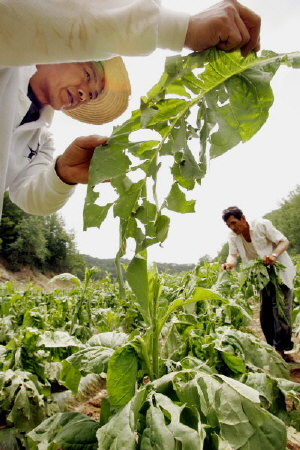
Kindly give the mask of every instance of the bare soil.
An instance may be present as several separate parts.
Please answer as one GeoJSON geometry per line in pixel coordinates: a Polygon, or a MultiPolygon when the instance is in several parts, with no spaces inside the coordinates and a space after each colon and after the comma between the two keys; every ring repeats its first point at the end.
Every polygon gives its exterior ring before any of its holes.
{"type": "Polygon", "coordinates": [[[84,387],[78,396],[72,398],[67,404],[67,410],[74,412],[79,412],[88,416],[99,423],[100,417],[100,412],[102,399],[107,396],[106,385],[106,380],[99,375],[91,375],[89,382],[85,383],[84,387]]]}
{"type": "Polygon", "coordinates": [[[30,284],[39,287],[43,290],[48,291],[57,288],[63,289],[74,286],[72,282],[65,281],[61,281],[49,282],[56,274],[53,272],[42,273],[32,269],[27,266],[22,267],[21,270],[15,272],[10,270],[5,266],[4,261],[0,259],[0,284],[9,281],[13,284],[14,288],[22,290],[26,289],[30,284]]]}

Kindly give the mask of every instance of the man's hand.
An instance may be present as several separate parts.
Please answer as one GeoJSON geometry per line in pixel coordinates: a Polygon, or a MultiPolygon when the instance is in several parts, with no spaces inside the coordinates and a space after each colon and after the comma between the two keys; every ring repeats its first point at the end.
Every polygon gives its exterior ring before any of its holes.
{"type": "Polygon", "coordinates": [[[233,263],[225,263],[221,265],[222,270],[227,271],[229,271],[233,269],[234,265],[233,263]]]}
{"type": "Polygon", "coordinates": [[[245,56],[253,50],[258,51],[260,47],[260,17],[252,11],[239,3],[235,0],[223,0],[223,1],[200,13],[191,17],[189,23],[187,34],[186,33],[185,47],[195,51],[201,51],[215,46],[220,49],[226,51],[232,51],[241,48],[242,55],[245,56]]]}
{"type": "Polygon", "coordinates": [[[274,249],[273,250],[273,254],[264,256],[263,261],[265,265],[274,265],[276,262],[278,258],[282,253],[288,249],[289,245],[289,241],[286,239],[283,240],[279,241],[274,249]]]}
{"type": "Polygon", "coordinates": [[[275,264],[277,260],[276,256],[270,255],[266,255],[263,259],[263,263],[266,265],[273,265],[275,264]]]}
{"type": "Polygon", "coordinates": [[[109,138],[95,135],[92,135],[84,137],[80,137],[74,140],[64,153],[57,158],[55,169],[58,176],[65,184],[75,184],[80,183],[85,185],[88,181],[88,177],[89,167],[95,148],[106,143],[109,138]]]}

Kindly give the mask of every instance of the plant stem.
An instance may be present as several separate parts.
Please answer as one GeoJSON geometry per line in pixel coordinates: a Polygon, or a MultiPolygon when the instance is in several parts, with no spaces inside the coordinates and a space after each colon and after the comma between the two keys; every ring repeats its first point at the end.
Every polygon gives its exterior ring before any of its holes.
{"type": "Polygon", "coordinates": [[[152,339],[152,351],[153,369],[153,373],[154,379],[160,378],[159,377],[159,335],[156,324],[153,324],[153,329],[152,327],[153,332],[152,339]]]}
{"type": "MultiPolygon", "coordinates": [[[[122,230],[122,219],[120,219],[119,230],[119,249],[116,255],[115,262],[117,275],[117,279],[119,288],[119,298],[125,300],[125,289],[123,277],[122,273],[121,260],[120,262],[121,257],[124,253],[124,242],[122,230]]],[[[126,247],[126,242],[125,245],[126,247]]]]}
{"type": "Polygon", "coordinates": [[[159,335],[160,333],[158,321],[158,309],[159,287],[159,282],[158,277],[153,280],[153,293],[152,312],[151,316],[152,326],[151,325],[152,331],[152,354],[153,374],[155,380],[159,377],[159,335]]]}
{"type": "Polygon", "coordinates": [[[144,362],[148,370],[148,373],[150,380],[153,380],[153,369],[149,358],[149,354],[147,346],[145,343],[144,339],[140,336],[138,336],[136,340],[140,343],[142,355],[144,360],[144,362]]]}
{"type": "Polygon", "coordinates": [[[122,273],[122,269],[121,265],[120,256],[119,252],[118,252],[115,259],[115,262],[117,274],[117,278],[119,289],[119,298],[125,300],[125,289],[123,277],[122,273]]]}

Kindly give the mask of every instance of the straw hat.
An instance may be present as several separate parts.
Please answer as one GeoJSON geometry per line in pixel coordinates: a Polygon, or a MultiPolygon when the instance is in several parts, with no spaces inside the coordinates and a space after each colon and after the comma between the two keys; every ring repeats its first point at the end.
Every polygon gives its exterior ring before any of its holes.
{"type": "Polygon", "coordinates": [[[101,64],[104,71],[104,87],[100,95],[95,99],[72,110],[64,110],[63,112],[69,116],[82,122],[96,125],[109,122],[122,114],[126,109],[128,105],[128,99],[131,92],[130,84],[126,68],[121,57],[117,57],[99,62],[94,63],[96,64],[101,64]]]}

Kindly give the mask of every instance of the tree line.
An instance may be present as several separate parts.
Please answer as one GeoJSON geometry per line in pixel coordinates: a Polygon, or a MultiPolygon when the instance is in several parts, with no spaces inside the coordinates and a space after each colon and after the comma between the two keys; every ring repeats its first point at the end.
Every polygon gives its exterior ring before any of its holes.
{"type": "MultiPolygon", "coordinates": [[[[113,258],[108,259],[104,259],[93,257],[89,255],[84,254],[80,256],[82,256],[85,262],[88,267],[97,267],[100,271],[93,277],[96,279],[101,279],[108,275],[113,279],[117,277],[115,261],[113,258]]],[[[165,263],[155,263],[157,268],[158,272],[167,272],[171,274],[179,273],[189,271],[190,271],[196,266],[193,264],[187,264],[165,263]]],[[[121,258],[121,264],[127,266],[131,261],[125,258],[121,258]]]]}
{"type": "MultiPolygon", "coordinates": [[[[16,271],[25,265],[43,272],[52,272],[57,273],[68,272],[72,273],[82,279],[84,278],[85,268],[95,266],[100,270],[93,278],[101,279],[109,275],[112,279],[116,278],[116,266],[113,258],[109,259],[102,259],[79,253],[76,248],[74,233],[66,232],[64,223],[61,217],[57,213],[47,216],[36,216],[28,214],[23,211],[10,201],[8,194],[6,193],[4,198],[3,213],[0,228],[0,256],[8,269],[16,271]]],[[[195,265],[189,264],[157,263],[158,271],[167,271],[171,273],[176,273],[191,270],[195,265]]],[[[129,260],[122,259],[122,264],[129,265],[129,260]]]]}
{"type": "Polygon", "coordinates": [[[281,202],[280,208],[272,211],[264,216],[269,219],[277,229],[279,229],[288,239],[290,243],[288,251],[291,256],[300,255],[300,186],[297,186],[296,189],[289,194],[288,198],[281,202]]]}
{"type": "Polygon", "coordinates": [[[64,227],[64,223],[60,216],[54,214],[47,216],[36,216],[28,214],[23,211],[10,201],[8,194],[6,193],[4,198],[3,213],[1,220],[0,233],[0,255],[4,261],[8,269],[15,271],[19,270],[22,266],[27,265],[42,272],[51,271],[56,273],[69,272],[79,275],[84,271],[84,261],[76,249],[74,234],[67,232],[64,227]]]}

